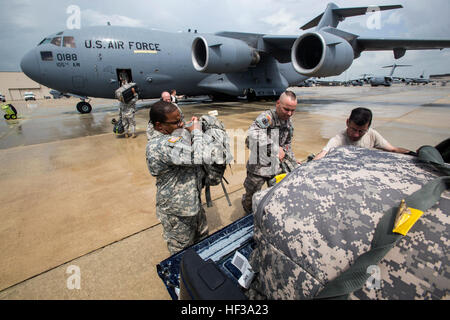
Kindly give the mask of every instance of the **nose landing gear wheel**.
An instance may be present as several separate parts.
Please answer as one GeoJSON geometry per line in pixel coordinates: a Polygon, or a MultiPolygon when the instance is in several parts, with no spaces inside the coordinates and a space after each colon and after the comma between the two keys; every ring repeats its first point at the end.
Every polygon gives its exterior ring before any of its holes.
{"type": "Polygon", "coordinates": [[[90,113],[92,109],[91,105],[88,103],[84,101],[82,101],[78,103],[76,107],[78,111],[79,112],[83,114],[90,113]]]}

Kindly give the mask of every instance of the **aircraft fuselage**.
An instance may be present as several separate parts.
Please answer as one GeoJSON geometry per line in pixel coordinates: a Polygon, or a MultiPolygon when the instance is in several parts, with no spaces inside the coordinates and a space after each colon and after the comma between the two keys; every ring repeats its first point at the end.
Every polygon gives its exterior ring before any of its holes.
{"type": "Polygon", "coordinates": [[[243,94],[246,88],[259,88],[264,92],[279,94],[287,87],[308,78],[297,73],[290,62],[281,64],[269,55],[263,56],[260,63],[244,72],[221,74],[209,74],[196,71],[192,63],[191,48],[193,40],[201,34],[186,32],[174,33],[134,28],[105,26],[65,31],[48,37],[35,48],[26,54],[21,63],[22,70],[33,80],[61,92],[91,97],[114,98],[114,92],[119,86],[119,70],[127,72],[133,82],[138,84],[141,98],[158,98],[162,91],[175,88],[179,94],[196,95],[220,93],[239,96],[243,94]]]}

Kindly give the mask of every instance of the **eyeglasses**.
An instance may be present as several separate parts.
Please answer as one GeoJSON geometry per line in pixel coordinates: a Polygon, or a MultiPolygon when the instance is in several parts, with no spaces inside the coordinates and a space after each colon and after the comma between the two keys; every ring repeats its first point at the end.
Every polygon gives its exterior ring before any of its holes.
{"type": "Polygon", "coordinates": [[[167,122],[162,122],[165,124],[176,125],[180,125],[183,121],[182,117],[181,119],[175,121],[167,122]]]}

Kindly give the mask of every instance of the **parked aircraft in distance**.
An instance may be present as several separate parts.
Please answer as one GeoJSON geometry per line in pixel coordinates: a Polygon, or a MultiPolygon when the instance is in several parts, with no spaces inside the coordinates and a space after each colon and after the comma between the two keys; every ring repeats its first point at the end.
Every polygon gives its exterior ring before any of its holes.
{"type": "Polygon", "coordinates": [[[306,79],[302,81],[298,84],[296,85],[299,87],[310,87],[316,85],[318,82],[319,81],[315,78],[309,78],[307,79],[306,79]]]}
{"type": "Polygon", "coordinates": [[[346,86],[352,85],[353,86],[362,86],[366,83],[370,83],[369,82],[372,77],[371,78],[370,74],[364,74],[359,78],[353,79],[345,81],[343,81],[343,85],[346,86]]]}
{"type": "Polygon", "coordinates": [[[377,86],[381,85],[386,86],[391,86],[395,79],[394,80],[393,74],[396,68],[399,67],[406,67],[411,65],[398,65],[394,63],[393,65],[385,66],[382,68],[392,68],[390,74],[387,76],[376,76],[372,77],[368,80],[372,87],[373,86],[377,86]]]}
{"type": "Polygon", "coordinates": [[[411,84],[421,84],[425,85],[431,82],[432,81],[428,78],[425,78],[424,75],[425,71],[423,71],[419,78],[402,78],[402,83],[403,81],[406,85],[411,84]]]}
{"type": "MultiPolygon", "coordinates": [[[[221,32],[213,34],[204,34],[187,32],[175,33],[135,28],[106,26],[90,27],[77,30],[66,30],[46,37],[33,49],[24,56],[21,62],[22,71],[35,81],[62,93],[81,97],[82,101],[77,104],[77,111],[88,114],[92,108],[86,100],[90,97],[113,98],[121,77],[137,83],[140,91],[140,98],[157,98],[163,90],[174,88],[183,95],[246,96],[251,99],[261,96],[278,96],[288,87],[312,77],[326,77],[339,75],[350,67],[353,61],[364,51],[393,50],[396,59],[401,58],[407,50],[440,49],[450,47],[450,39],[404,39],[366,38],[338,29],[338,23],[348,17],[367,14],[374,7],[341,8],[330,2],[324,12],[300,28],[306,30],[315,27],[315,31],[308,31],[300,35],[287,36],[233,32],[221,32]]],[[[401,5],[375,7],[379,11],[402,8],[401,5]]]]}
{"type": "Polygon", "coordinates": [[[369,84],[371,82],[369,82],[372,77],[373,77],[372,74],[362,74],[360,80],[361,80],[365,83],[369,84]]]}
{"type": "Polygon", "coordinates": [[[349,80],[343,83],[345,84],[343,85],[348,86],[350,85],[355,86],[363,86],[364,84],[364,79],[360,78],[358,78],[356,79],[349,80]]]}

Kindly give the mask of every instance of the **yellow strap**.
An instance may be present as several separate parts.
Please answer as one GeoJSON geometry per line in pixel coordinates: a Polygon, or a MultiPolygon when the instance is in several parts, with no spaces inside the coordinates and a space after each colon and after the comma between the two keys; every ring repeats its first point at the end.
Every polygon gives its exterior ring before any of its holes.
{"type": "Polygon", "coordinates": [[[276,183],[278,183],[282,180],[283,180],[286,175],[286,173],[285,173],[275,176],[276,183]]]}

